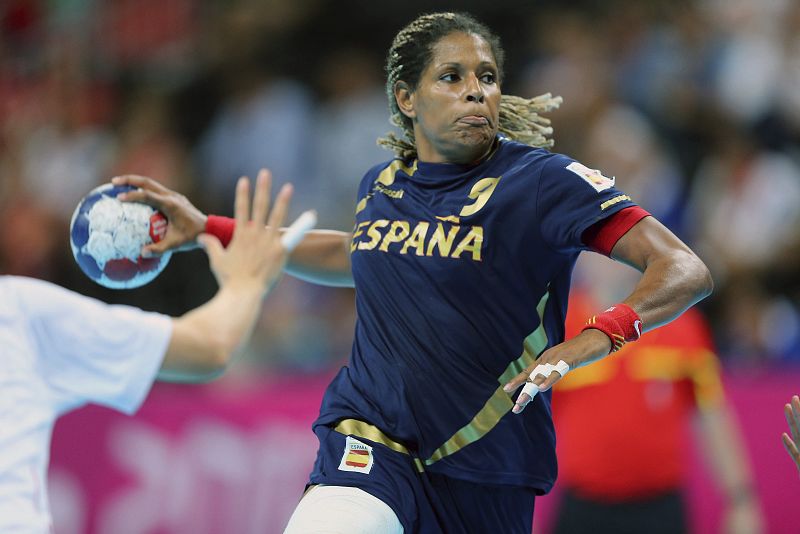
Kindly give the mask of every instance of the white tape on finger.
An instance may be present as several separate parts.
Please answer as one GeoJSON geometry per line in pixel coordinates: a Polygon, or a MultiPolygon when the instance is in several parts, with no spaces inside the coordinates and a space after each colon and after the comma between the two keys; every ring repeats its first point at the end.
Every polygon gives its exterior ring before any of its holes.
{"type": "Polygon", "coordinates": [[[307,232],[316,226],[317,218],[316,212],[309,210],[301,214],[287,229],[281,237],[281,243],[290,253],[302,240],[307,232]]]}
{"type": "Polygon", "coordinates": [[[538,394],[539,390],[538,386],[531,382],[526,382],[520,394],[526,394],[532,399],[538,394]]]}
{"type": "MultiPolygon", "coordinates": [[[[562,379],[566,375],[570,368],[568,364],[564,360],[560,360],[556,365],[548,363],[537,365],[531,373],[529,378],[532,379],[539,375],[547,379],[553,371],[557,371],[561,375],[562,379]]],[[[526,382],[526,383],[521,392],[527,394],[533,399],[540,390],[538,386],[532,382],[526,382]]]]}

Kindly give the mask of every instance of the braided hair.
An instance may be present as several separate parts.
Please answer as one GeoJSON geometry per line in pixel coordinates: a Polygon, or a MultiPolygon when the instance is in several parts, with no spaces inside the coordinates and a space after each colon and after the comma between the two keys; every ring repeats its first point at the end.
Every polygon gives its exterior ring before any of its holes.
{"type": "MultiPolygon", "coordinates": [[[[389,133],[377,141],[379,145],[394,151],[397,156],[403,159],[416,158],[416,148],[412,120],[401,112],[395,99],[394,90],[396,83],[402,80],[413,89],[417,88],[423,72],[433,58],[433,48],[440,39],[454,32],[460,32],[477,35],[489,44],[498,69],[498,79],[502,79],[505,54],[498,37],[486,26],[469,15],[461,13],[442,12],[423,15],[411,22],[396,35],[388,53],[385,67],[387,78],[385,87],[391,114],[390,122],[401,129],[402,137],[389,133]]],[[[548,119],[539,114],[557,109],[561,102],[561,97],[554,97],[547,93],[531,99],[508,95],[501,96],[498,130],[509,138],[532,146],[549,147],[553,145],[552,139],[547,138],[554,132],[548,119]]]]}

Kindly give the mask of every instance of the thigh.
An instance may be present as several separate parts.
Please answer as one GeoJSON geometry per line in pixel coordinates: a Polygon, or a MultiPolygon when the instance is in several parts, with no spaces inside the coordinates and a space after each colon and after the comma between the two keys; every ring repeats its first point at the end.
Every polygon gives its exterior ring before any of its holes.
{"type": "Polygon", "coordinates": [[[535,499],[535,491],[529,488],[482,484],[460,480],[446,476],[431,474],[426,477],[435,494],[429,501],[434,506],[446,533],[476,533],[501,532],[505,534],[531,534],[535,499]]]}
{"type": "Polygon", "coordinates": [[[358,488],[334,486],[317,486],[310,489],[297,506],[283,534],[307,534],[324,532],[328,534],[373,534],[378,532],[388,534],[403,534],[403,528],[393,510],[385,503],[376,497],[358,488]]]}
{"type": "MultiPolygon", "coordinates": [[[[414,462],[409,455],[390,449],[382,444],[363,438],[343,435],[328,427],[315,427],[315,431],[320,443],[316,461],[310,477],[310,483],[326,486],[337,486],[357,488],[371,495],[389,506],[400,521],[407,533],[420,532],[419,527],[427,508],[424,494],[414,462]]],[[[316,490],[311,490],[308,495],[313,494],[316,490]]]]}

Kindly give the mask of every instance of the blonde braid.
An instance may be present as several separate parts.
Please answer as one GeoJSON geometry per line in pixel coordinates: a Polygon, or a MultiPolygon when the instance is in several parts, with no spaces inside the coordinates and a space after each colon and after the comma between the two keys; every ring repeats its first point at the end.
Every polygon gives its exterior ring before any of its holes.
{"type": "Polygon", "coordinates": [[[554,140],[550,137],[553,133],[550,119],[541,116],[542,113],[546,113],[557,109],[563,101],[562,97],[558,96],[553,97],[549,92],[536,97],[528,99],[512,95],[503,95],[501,99],[499,117],[499,132],[515,141],[535,147],[546,148],[554,146],[554,140]]]}
{"type": "Polygon", "coordinates": [[[417,157],[417,151],[415,143],[415,138],[413,130],[409,128],[406,122],[402,118],[400,112],[392,114],[390,122],[402,130],[402,137],[400,137],[393,132],[389,132],[383,137],[377,139],[377,144],[382,147],[392,151],[400,158],[404,160],[413,159],[417,157]]]}

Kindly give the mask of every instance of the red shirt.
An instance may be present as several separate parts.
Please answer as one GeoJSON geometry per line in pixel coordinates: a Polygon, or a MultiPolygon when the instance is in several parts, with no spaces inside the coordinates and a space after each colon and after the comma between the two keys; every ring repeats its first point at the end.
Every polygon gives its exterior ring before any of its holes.
{"type": "MultiPolygon", "coordinates": [[[[557,452],[559,460],[559,483],[584,497],[611,502],[624,500],[633,496],[642,497],[679,488],[684,480],[685,429],[688,418],[697,409],[721,401],[723,397],[718,360],[714,353],[708,326],[699,311],[690,309],[676,320],[650,332],[604,359],[572,371],[555,386],[552,405],[557,434],[557,452]]],[[[589,316],[601,309],[578,291],[571,295],[567,323],[567,339],[577,334],[589,316]]]]}

